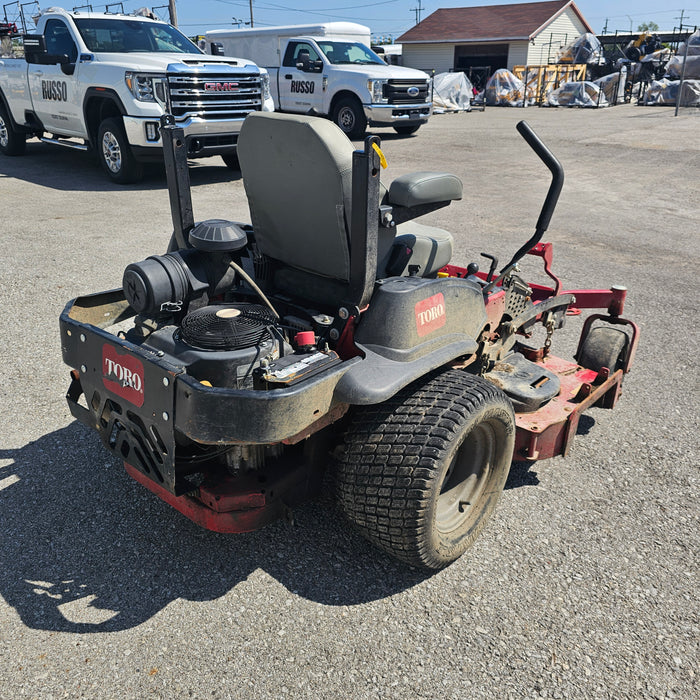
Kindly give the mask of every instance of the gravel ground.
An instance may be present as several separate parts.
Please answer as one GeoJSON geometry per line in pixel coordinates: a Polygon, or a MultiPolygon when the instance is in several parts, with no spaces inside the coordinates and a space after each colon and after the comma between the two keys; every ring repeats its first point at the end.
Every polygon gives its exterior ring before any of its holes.
{"type": "MultiPolygon", "coordinates": [[[[523,698],[698,698],[698,381],[698,255],[700,114],[686,111],[675,119],[671,109],[622,106],[603,111],[490,109],[483,113],[438,116],[410,139],[380,129],[389,166],[384,180],[415,169],[448,170],[463,178],[466,198],[428,218],[456,234],[456,262],[465,264],[485,250],[505,260],[531,234],[548,182],[548,173],[515,133],[515,122],[525,116],[563,162],[568,179],[547,238],[555,244],[555,269],[569,288],[625,284],[630,290],[626,314],[642,326],[637,361],[616,411],[590,410],[568,457],[514,467],[496,514],[472,550],[440,574],[427,575],[393,562],[352,534],[324,502],[298,508],[294,527],[280,522],[251,535],[222,536],[199,529],[130,479],[89,430],[72,421],[63,398],[69,378],[60,356],[57,318],[69,297],[119,286],[125,264],[165,250],[171,226],[163,171],[153,167],[143,184],[123,188],[107,184],[89,157],[32,142],[24,159],[0,158],[0,196],[4,209],[0,288],[5,311],[0,320],[0,698],[106,697],[523,698]]],[[[192,166],[195,218],[248,219],[241,181],[213,159],[192,166]]],[[[554,339],[554,352],[570,354],[577,338],[575,324],[554,339]]],[[[537,259],[525,264],[526,276],[538,279],[537,259]]]]}

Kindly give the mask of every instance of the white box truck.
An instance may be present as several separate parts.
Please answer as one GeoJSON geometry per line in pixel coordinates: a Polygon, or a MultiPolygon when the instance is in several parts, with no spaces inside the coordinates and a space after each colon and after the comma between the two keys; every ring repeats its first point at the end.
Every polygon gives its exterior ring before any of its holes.
{"type": "Polygon", "coordinates": [[[212,30],[206,33],[207,52],[216,55],[245,56],[269,72],[272,95],[277,109],[286,112],[319,114],[331,119],[352,138],[361,138],[367,126],[392,126],[399,134],[412,134],[429,119],[432,111],[431,78],[422,71],[387,64],[369,48],[370,30],[367,26],[346,22],[330,22],[321,24],[280,26],[257,29],[212,30]]]}

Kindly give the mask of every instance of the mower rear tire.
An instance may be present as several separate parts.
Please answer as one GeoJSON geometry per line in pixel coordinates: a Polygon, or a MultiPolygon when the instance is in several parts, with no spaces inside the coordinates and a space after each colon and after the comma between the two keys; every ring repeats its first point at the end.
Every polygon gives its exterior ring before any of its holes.
{"type": "Polygon", "coordinates": [[[455,561],[473,544],[495,507],[508,475],[514,450],[515,426],[512,404],[501,390],[482,379],[459,370],[447,370],[434,374],[407,387],[383,404],[356,409],[347,429],[343,451],[336,465],[335,483],[338,502],[346,516],[370,542],[398,559],[416,567],[438,570],[455,561]]]}
{"type": "Polygon", "coordinates": [[[238,155],[236,151],[231,153],[223,154],[221,157],[225,164],[230,170],[239,171],[241,170],[238,155]]]}
{"type": "Polygon", "coordinates": [[[9,114],[1,100],[0,101],[0,153],[7,156],[18,156],[24,154],[26,149],[26,134],[16,129],[9,114]]]}
{"type": "Polygon", "coordinates": [[[582,367],[599,372],[603,367],[607,367],[611,373],[622,367],[625,359],[628,337],[626,333],[620,329],[608,326],[595,326],[589,331],[578,354],[577,361],[582,367]]]}

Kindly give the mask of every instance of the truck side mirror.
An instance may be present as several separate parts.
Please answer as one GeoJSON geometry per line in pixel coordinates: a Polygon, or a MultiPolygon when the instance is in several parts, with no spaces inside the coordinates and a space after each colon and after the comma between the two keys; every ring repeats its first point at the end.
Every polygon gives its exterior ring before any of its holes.
{"type": "Polygon", "coordinates": [[[62,73],[69,76],[74,74],[76,65],[75,63],[71,61],[69,56],[65,54],[62,54],[54,57],[58,59],[56,63],[60,64],[62,73]]]}
{"type": "Polygon", "coordinates": [[[305,72],[309,72],[310,68],[310,58],[309,53],[305,51],[301,51],[297,58],[296,67],[297,69],[305,72]]]}
{"type": "Polygon", "coordinates": [[[211,55],[216,56],[224,56],[225,54],[224,48],[222,43],[218,42],[211,42],[210,47],[211,55]]]}
{"type": "Polygon", "coordinates": [[[26,62],[32,64],[42,64],[44,58],[47,54],[45,39],[43,35],[30,35],[26,34],[22,36],[26,62]]]}

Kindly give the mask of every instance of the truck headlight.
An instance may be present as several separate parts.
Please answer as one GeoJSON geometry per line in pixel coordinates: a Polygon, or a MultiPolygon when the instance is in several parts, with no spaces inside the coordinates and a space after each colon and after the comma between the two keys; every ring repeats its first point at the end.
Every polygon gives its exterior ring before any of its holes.
{"type": "Polygon", "coordinates": [[[387,81],[385,80],[381,80],[369,79],[367,83],[368,90],[371,96],[371,103],[388,103],[388,98],[384,94],[384,86],[387,81]]]}
{"type": "Polygon", "coordinates": [[[159,76],[130,72],[125,72],[125,82],[128,88],[138,101],[154,102],[158,101],[155,94],[156,90],[154,82],[162,83],[163,76],[159,76]]]}
{"type": "Polygon", "coordinates": [[[268,72],[261,72],[261,78],[262,98],[263,102],[266,100],[271,98],[270,84],[270,80],[268,72]]]}

